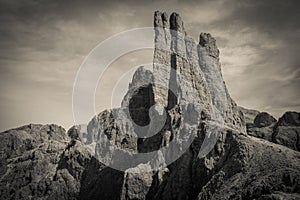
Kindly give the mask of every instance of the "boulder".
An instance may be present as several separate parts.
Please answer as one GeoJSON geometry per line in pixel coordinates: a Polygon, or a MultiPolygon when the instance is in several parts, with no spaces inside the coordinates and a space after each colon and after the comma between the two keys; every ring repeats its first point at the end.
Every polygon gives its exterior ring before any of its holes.
{"type": "Polygon", "coordinates": [[[254,125],[258,127],[264,127],[269,126],[277,121],[275,118],[268,113],[266,112],[262,112],[260,113],[255,117],[254,121],[254,125]]]}

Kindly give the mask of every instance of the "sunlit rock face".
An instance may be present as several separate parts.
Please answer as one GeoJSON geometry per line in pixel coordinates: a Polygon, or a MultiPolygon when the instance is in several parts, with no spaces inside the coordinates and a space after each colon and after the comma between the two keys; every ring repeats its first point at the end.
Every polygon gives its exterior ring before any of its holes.
{"type": "Polygon", "coordinates": [[[0,186],[1,198],[8,199],[99,199],[179,199],[295,199],[299,198],[300,184],[300,163],[299,148],[299,140],[292,141],[299,136],[299,113],[287,113],[276,122],[271,116],[240,108],[230,96],[222,77],[217,41],[208,33],[200,33],[198,42],[186,34],[183,21],[178,13],[172,13],[169,18],[167,13],[156,11],[154,15],[154,46],[153,69],[149,70],[143,67],[137,68],[120,108],[104,111],[96,116],[86,125],[75,125],[66,133],[64,129],[55,125],[30,125],[0,133],[1,172],[0,186]]]}

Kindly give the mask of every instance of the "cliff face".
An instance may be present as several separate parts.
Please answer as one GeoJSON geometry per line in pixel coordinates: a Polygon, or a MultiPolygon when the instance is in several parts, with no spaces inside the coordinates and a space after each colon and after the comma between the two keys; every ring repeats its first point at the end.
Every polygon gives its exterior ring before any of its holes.
{"type": "Polygon", "coordinates": [[[300,152],[292,150],[291,137],[299,138],[299,113],[287,113],[277,122],[271,117],[264,114],[254,114],[238,107],[229,95],[222,77],[216,40],[209,33],[201,33],[197,43],[185,33],[184,24],[177,12],[170,15],[156,11],[154,15],[155,39],[155,46],[153,62],[153,70],[147,70],[141,66],[136,72],[122,103],[121,108],[103,111],[92,119],[86,126],[74,126],[66,133],[64,129],[55,125],[30,125],[0,133],[1,150],[0,185],[1,199],[295,199],[300,198],[300,152]],[[248,128],[255,127],[257,132],[261,132],[264,127],[272,127],[271,140],[260,139],[247,134],[246,123],[248,132],[254,133],[248,128]]]}

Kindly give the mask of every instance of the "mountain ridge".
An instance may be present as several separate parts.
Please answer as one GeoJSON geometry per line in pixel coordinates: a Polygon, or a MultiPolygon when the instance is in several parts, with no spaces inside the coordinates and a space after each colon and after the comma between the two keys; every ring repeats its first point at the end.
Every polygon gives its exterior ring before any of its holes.
{"type": "Polygon", "coordinates": [[[245,109],[238,106],[230,96],[222,77],[216,40],[209,34],[203,33],[199,35],[199,42],[195,43],[185,32],[184,24],[179,14],[173,13],[168,17],[167,13],[157,11],[154,13],[155,45],[152,72],[141,67],[135,72],[128,91],[123,100],[121,108],[103,111],[92,119],[86,126],[73,126],[67,131],[56,125],[28,125],[6,131],[0,134],[1,151],[0,184],[1,199],[181,199],[300,199],[300,165],[299,140],[300,112],[287,112],[277,122],[268,114],[245,109]],[[149,160],[132,159],[136,154],[158,152],[149,160]],[[224,119],[223,124],[215,126],[211,125],[217,110],[224,119]],[[186,138],[181,135],[193,138],[189,147],[185,148],[186,138]],[[162,125],[160,130],[153,136],[153,127],[162,125]],[[203,145],[206,141],[215,143],[203,150],[203,145]],[[131,159],[132,163],[122,163],[122,158],[131,159]],[[154,105],[158,104],[163,105],[164,111],[154,105]],[[147,137],[140,137],[140,129],[147,137]],[[162,116],[166,116],[166,120],[161,123],[162,116]],[[218,80],[210,84],[211,79],[218,80]],[[168,149],[173,143],[177,145],[168,149]],[[157,167],[156,163],[162,164],[157,167]]]}

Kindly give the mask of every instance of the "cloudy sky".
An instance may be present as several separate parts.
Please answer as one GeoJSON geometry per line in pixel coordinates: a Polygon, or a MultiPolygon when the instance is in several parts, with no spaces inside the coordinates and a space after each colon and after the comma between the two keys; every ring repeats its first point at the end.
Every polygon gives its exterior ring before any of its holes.
{"type": "MultiPolygon", "coordinates": [[[[197,39],[200,32],[210,32],[217,40],[217,44],[221,53],[220,57],[224,77],[232,97],[242,106],[269,112],[278,118],[284,111],[291,110],[300,111],[300,93],[298,88],[300,84],[300,45],[300,8],[299,1],[281,0],[248,1],[228,0],[212,1],[208,0],[200,1],[182,1],[168,0],[159,2],[147,0],[139,1],[123,1],[119,3],[115,1],[69,0],[62,1],[56,0],[0,0],[0,88],[1,112],[0,131],[29,123],[55,123],[68,128],[73,124],[72,109],[72,88],[77,71],[86,56],[98,43],[115,34],[132,28],[147,27],[152,26],[154,10],[161,10],[169,13],[173,11],[179,12],[185,23],[185,28],[190,35],[197,39]]],[[[144,63],[152,62],[152,51],[145,50],[126,55],[114,62],[100,82],[97,91],[97,110],[101,111],[109,105],[111,92],[118,78],[132,67],[144,63]]]]}

